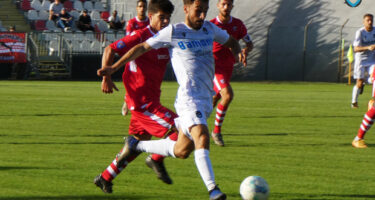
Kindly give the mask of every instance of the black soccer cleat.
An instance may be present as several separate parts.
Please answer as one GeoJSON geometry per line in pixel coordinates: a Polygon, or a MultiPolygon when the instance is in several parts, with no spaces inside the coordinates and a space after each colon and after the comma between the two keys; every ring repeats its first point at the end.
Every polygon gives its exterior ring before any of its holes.
{"type": "Polygon", "coordinates": [[[172,181],[168,174],[164,165],[164,162],[157,162],[152,159],[151,155],[147,157],[145,162],[148,167],[152,169],[156,174],[158,179],[162,180],[164,183],[168,184],[172,184],[172,181]]]}
{"type": "Polygon", "coordinates": [[[94,180],[94,184],[98,187],[102,189],[101,190],[105,193],[112,193],[112,186],[113,184],[111,182],[107,181],[100,175],[96,176],[94,180]]]}
{"type": "Polygon", "coordinates": [[[209,193],[210,200],[226,200],[226,194],[222,192],[221,191],[218,187],[217,184],[214,189],[210,190],[209,193]]]}

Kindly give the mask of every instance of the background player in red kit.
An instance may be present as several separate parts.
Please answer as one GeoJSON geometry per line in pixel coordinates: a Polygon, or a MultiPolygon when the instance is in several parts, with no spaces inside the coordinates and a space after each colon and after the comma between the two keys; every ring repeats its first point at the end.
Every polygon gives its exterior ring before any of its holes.
{"type": "Polygon", "coordinates": [[[146,14],[147,8],[147,0],[137,0],[137,6],[136,8],[137,12],[137,16],[131,19],[127,22],[126,31],[126,35],[128,35],[134,31],[137,30],[145,28],[148,24],[149,26],[149,20],[146,14]]]}
{"type": "MultiPolygon", "coordinates": [[[[131,116],[129,128],[129,134],[140,140],[149,140],[152,136],[163,137],[168,134],[170,129],[169,139],[176,141],[178,136],[174,127],[174,120],[177,116],[174,112],[161,105],[160,100],[160,96],[161,92],[160,88],[166,68],[166,66],[170,59],[168,50],[164,48],[157,50],[153,50],[141,56],[137,59],[127,64],[123,74],[123,82],[127,92],[126,97],[126,101],[131,112],[131,116]]],[[[102,61],[102,66],[112,65],[114,56],[116,53],[122,56],[134,46],[147,40],[169,24],[171,15],[174,9],[173,4],[168,0],[151,0],[149,6],[149,11],[150,25],[143,29],[134,32],[130,35],[123,38],[109,45],[105,50],[102,61]]],[[[112,180],[135,158],[140,154],[137,154],[122,162],[117,162],[117,156],[109,166],[99,175],[95,178],[94,183],[106,193],[112,193],[112,180]]],[[[168,184],[172,183],[165,169],[163,162],[164,157],[159,155],[154,154],[146,159],[146,164],[156,172],[159,179],[168,184]]],[[[111,80],[111,76],[104,76],[102,83],[102,91],[105,93],[113,93],[113,88],[118,90],[111,80]]],[[[122,149],[119,154],[121,156],[122,149]]]]}
{"type": "MultiPolygon", "coordinates": [[[[147,8],[147,0],[138,0],[136,9],[137,11],[137,16],[129,20],[126,27],[126,35],[130,35],[133,31],[142,29],[148,26],[149,24],[149,19],[146,14],[147,8]]],[[[124,96],[124,103],[122,107],[122,115],[125,116],[126,116],[128,112],[128,109],[125,98],[124,96]]]]}
{"type": "Polygon", "coordinates": [[[364,141],[364,137],[368,130],[370,129],[374,122],[375,118],[375,103],[374,105],[375,99],[375,65],[372,65],[369,71],[370,75],[370,79],[373,85],[372,92],[372,99],[369,101],[368,106],[368,110],[365,114],[359,129],[356,136],[352,142],[352,146],[356,148],[366,148],[368,147],[364,141]]]}
{"type": "MultiPolygon", "coordinates": [[[[225,115],[229,105],[233,98],[233,91],[229,83],[232,75],[233,68],[235,63],[235,59],[230,49],[214,41],[213,51],[215,62],[215,68],[214,89],[216,94],[213,98],[214,107],[221,98],[221,100],[217,106],[215,122],[215,126],[212,132],[212,136],[215,143],[220,146],[224,146],[224,142],[222,138],[221,127],[225,117],[225,115]]],[[[246,66],[246,58],[248,54],[253,48],[253,44],[245,26],[241,20],[233,17],[230,15],[233,7],[233,0],[218,0],[217,7],[219,11],[219,15],[210,21],[222,29],[226,30],[231,36],[237,40],[241,39],[246,43],[246,47],[242,51],[245,57],[243,65],[246,66]]]]}

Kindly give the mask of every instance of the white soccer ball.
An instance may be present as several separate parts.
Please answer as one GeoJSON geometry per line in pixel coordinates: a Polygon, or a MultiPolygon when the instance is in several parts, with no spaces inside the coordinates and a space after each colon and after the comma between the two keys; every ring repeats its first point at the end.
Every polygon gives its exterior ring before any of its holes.
{"type": "Polygon", "coordinates": [[[262,177],[258,176],[249,176],[243,180],[240,186],[240,194],[243,200],[267,200],[269,195],[269,187],[266,181],[262,177]]]}

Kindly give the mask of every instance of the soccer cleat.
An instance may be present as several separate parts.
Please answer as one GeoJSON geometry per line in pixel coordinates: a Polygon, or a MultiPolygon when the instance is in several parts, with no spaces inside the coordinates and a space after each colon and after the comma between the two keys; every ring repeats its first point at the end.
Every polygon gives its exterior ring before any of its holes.
{"type": "Polygon", "coordinates": [[[222,192],[221,191],[218,187],[219,186],[215,186],[215,188],[209,191],[210,200],[226,200],[226,194],[225,194],[222,192]]]}
{"type": "Polygon", "coordinates": [[[102,189],[101,190],[105,193],[112,193],[112,186],[113,184],[111,182],[107,181],[100,175],[96,176],[94,180],[94,184],[98,187],[102,189]]]}
{"type": "Polygon", "coordinates": [[[117,167],[120,167],[124,165],[127,159],[131,156],[133,156],[139,154],[139,153],[136,149],[136,147],[139,141],[135,138],[133,136],[129,135],[129,136],[125,138],[125,144],[122,150],[117,156],[117,167]]]}
{"type": "Polygon", "coordinates": [[[162,162],[157,162],[153,160],[151,155],[147,157],[145,162],[148,167],[152,169],[156,174],[158,178],[159,179],[163,181],[164,183],[168,184],[172,184],[172,181],[167,172],[165,168],[163,160],[162,162]]]}
{"type": "Polygon", "coordinates": [[[361,140],[353,140],[352,142],[352,146],[356,148],[367,148],[368,147],[363,139],[359,139],[361,140]]]}
{"type": "Polygon", "coordinates": [[[354,108],[359,108],[359,107],[357,102],[355,102],[351,104],[351,107],[354,108]]]}
{"type": "Polygon", "coordinates": [[[214,142],[215,142],[216,145],[220,146],[224,146],[224,143],[221,133],[213,133],[212,131],[212,135],[211,133],[214,142]]]}
{"type": "Polygon", "coordinates": [[[125,104],[123,104],[121,112],[123,116],[126,116],[128,112],[128,108],[126,102],[123,103],[125,104]]]}

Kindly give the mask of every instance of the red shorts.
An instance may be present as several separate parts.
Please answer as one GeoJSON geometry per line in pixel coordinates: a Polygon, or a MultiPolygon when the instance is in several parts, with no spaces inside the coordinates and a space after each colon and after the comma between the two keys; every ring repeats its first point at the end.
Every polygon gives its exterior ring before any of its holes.
{"type": "Polygon", "coordinates": [[[174,112],[165,107],[159,103],[157,104],[151,104],[147,105],[145,109],[134,111],[136,110],[131,110],[131,116],[129,128],[129,135],[137,134],[141,135],[144,134],[148,134],[157,137],[162,138],[174,124],[174,119],[178,116],[174,112]]]}
{"type": "Polygon", "coordinates": [[[228,87],[230,84],[230,80],[232,75],[232,71],[228,71],[230,72],[222,73],[215,73],[214,80],[214,89],[217,95],[218,94],[219,94],[222,89],[228,87]]]}

